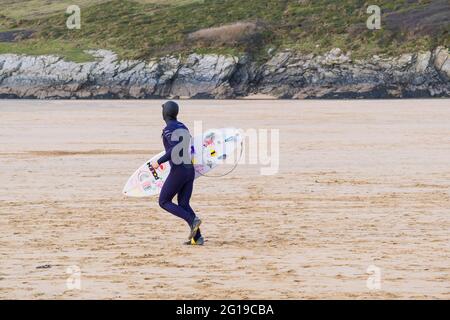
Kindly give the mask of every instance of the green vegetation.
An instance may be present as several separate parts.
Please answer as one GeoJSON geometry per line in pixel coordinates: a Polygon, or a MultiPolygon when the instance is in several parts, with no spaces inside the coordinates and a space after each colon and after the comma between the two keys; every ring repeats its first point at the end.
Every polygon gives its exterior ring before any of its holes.
{"type": "Polygon", "coordinates": [[[192,52],[212,52],[236,54],[249,53],[260,59],[264,59],[268,48],[292,48],[307,53],[321,53],[336,47],[346,50],[352,50],[356,56],[362,57],[375,54],[397,54],[409,51],[428,50],[440,45],[449,45],[450,22],[445,21],[450,12],[450,8],[445,1],[441,3],[444,12],[436,12],[436,1],[418,0],[374,0],[369,2],[358,0],[261,0],[253,1],[231,0],[116,0],[76,1],[81,7],[81,30],[67,30],[65,8],[74,1],[48,1],[40,0],[18,1],[1,1],[0,31],[21,30],[34,30],[32,38],[9,42],[0,42],[0,53],[57,54],[74,61],[85,61],[91,58],[82,50],[102,48],[114,50],[121,58],[146,59],[167,54],[186,54],[192,52]],[[253,22],[261,26],[252,38],[232,43],[195,41],[189,39],[189,34],[202,29],[231,24],[239,21],[253,22]],[[366,9],[369,4],[377,4],[383,9],[382,30],[368,30],[365,26],[368,15],[366,9]],[[423,15],[427,18],[425,27],[420,28],[423,15]],[[429,22],[434,20],[430,14],[436,14],[435,24],[429,22]]]}
{"type": "MultiPolygon", "coordinates": [[[[43,17],[65,11],[68,6],[76,4],[82,8],[87,7],[91,5],[105,3],[110,0],[31,0],[0,0],[0,4],[2,7],[1,14],[8,17],[18,19],[33,19],[43,17]]],[[[168,3],[172,5],[182,5],[194,2],[200,2],[204,0],[136,0],[136,2],[143,3],[157,3],[161,4],[168,3]]]]}
{"type": "MultiPolygon", "coordinates": [[[[414,29],[418,25],[411,25],[409,12],[413,10],[422,10],[425,16],[431,1],[385,1],[377,0],[368,2],[362,1],[337,1],[315,0],[313,1],[293,2],[289,4],[286,13],[288,17],[287,22],[278,29],[279,35],[284,35],[282,45],[288,47],[293,47],[303,51],[321,52],[328,50],[332,47],[339,47],[345,50],[350,50],[357,56],[363,57],[374,54],[396,54],[407,52],[432,49],[438,45],[445,45],[449,43],[450,20],[444,29],[440,24],[427,33],[421,33],[420,29],[414,34],[414,29]],[[369,15],[366,11],[369,4],[379,5],[382,9],[382,30],[369,30],[366,26],[366,21],[369,15]],[[397,23],[404,23],[403,28],[396,29],[391,27],[397,23]],[[396,12],[398,16],[391,15],[396,12]],[[384,18],[390,14],[389,19],[384,18]]],[[[447,6],[447,15],[450,14],[450,6],[447,6]]],[[[436,22],[440,21],[441,17],[437,17],[436,22]]],[[[417,18],[414,23],[420,24],[417,18]]]]}
{"type": "Polygon", "coordinates": [[[84,53],[85,48],[79,48],[68,42],[59,40],[49,40],[45,41],[35,40],[26,40],[28,41],[14,42],[13,43],[7,42],[0,42],[0,54],[10,53],[34,55],[56,55],[63,56],[66,60],[80,62],[85,62],[92,61],[93,57],[85,52],[84,53]]]}

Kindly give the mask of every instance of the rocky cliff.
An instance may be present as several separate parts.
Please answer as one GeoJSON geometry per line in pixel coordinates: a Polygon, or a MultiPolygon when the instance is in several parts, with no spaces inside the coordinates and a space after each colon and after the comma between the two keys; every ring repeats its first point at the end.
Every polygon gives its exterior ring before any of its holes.
{"type": "Polygon", "coordinates": [[[37,98],[41,99],[84,98],[230,98],[247,96],[253,94],[265,94],[280,98],[393,98],[416,97],[450,97],[450,61],[448,49],[440,47],[431,52],[413,53],[391,58],[375,56],[365,60],[353,60],[350,53],[344,53],[339,49],[334,49],[323,55],[304,55],[289,51],[278,52],[267,62],[259,64],[246,57],[192,54],[183,58],[167,56],[150,62],[138,61],[121,61],[114,53],[104,50],[90,51],[97,61],[82,63],[68,62],[56,56],[28,56],[9,54],[0,55],[0,98],[37,98]]]}

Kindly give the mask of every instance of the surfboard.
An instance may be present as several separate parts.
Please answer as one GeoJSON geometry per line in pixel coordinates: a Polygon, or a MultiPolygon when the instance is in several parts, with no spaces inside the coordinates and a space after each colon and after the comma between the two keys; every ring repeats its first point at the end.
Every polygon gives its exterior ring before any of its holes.
{"type": "MultiPolygon", "coordinates": [[[[201,136],[197,136],[192,139],[190,147],[192,161],[196,173],[195,178],[206,175],[212,170],[223,163],[237,162],[237,158],[236,153],[239,148],[242,148],[242,135],[239,129],[233,128],[222,128],[220,129],[211,129],[204,132],[201,136]]],[[[134,173],[128,180],[122,192],[125,196],[132,197],[147,197],[159,194],[170,172],[170,166],[169,162],[163,163],[155,170],[151,167],[151,163],[158,160],[165,152],[163,151],[154,156],[137,169],[134,173]]]]}

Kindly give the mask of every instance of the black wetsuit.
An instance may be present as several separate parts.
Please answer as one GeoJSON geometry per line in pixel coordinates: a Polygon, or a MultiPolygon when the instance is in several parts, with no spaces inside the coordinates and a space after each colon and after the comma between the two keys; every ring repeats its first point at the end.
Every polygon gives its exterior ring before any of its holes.
{"type": "MultiPolygon", "coordinates": [[[[163,129],[162,138],[166,152],[158,161],[158,165],[168,161],[171,167],[169,175],[163,185],[159,198],[159,204],[162,208],[176,216],[185,220],[191,226],[196,215],[190,205],[190,199],[192,194],[195,175],[195,171],[191,162],[187,163],[175,163],[172,158],[173,152],[173,148],[182,142],[182,138],[172,140],[172,134],[177,130],[186,130],[185,135],[190,137],[188,129],[183,123],[177,121],[176,116],[178,112],[178,105],[175,112],[172,108],[163,106],[163,116],[167,126],[163,129]],[[171,202],[176,194],[178,204],[171,202]]],[[[201,236],[199,230],[195,236],[195,240],[201,236]]]]}

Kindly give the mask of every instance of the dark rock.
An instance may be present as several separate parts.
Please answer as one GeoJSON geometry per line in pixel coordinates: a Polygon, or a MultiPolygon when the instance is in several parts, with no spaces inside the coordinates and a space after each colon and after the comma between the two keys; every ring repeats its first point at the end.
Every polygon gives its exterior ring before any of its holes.
{"type": "Polygon", "coordinates": [[[115,99],[128,98],[143,99],[176,97],[202,99],[226,99],[260,93],[273,96],[280,99],[345,98],[450,97],[450,62],[448,49],[440,46],[432,52],[426,52],[407,54],[397,57],[384,57],[374,56],[370,59],[353,61],[350,52],[344,53],[337,48],[323,55],[305,55],[289,51],[283,51],[276,54],[266,63],[259,65],[248,57],[241,58],[211,54],[207,55],[192,54],[184,59],[170,56],[149,62],[139,61],[120,61],[114,53],[104,50],[90,51],[97,61],[84,63],[69,62],[55,56],[29,56],[9,54],[0,55],[0,98],[76,99],[115,99]]]}

